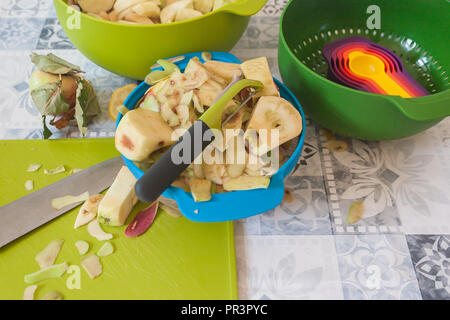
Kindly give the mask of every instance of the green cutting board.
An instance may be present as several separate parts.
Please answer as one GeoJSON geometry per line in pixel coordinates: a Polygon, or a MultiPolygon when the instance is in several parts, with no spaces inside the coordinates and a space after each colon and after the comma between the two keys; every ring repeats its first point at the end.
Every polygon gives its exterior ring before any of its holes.
{"type": "MultiPolygon", "coordinates": [[[[81,269],[81,289],[67,289],[66,282],[71,275],[66,274],[59,278],[40,282],[35,296],[38,300],[50,290],[57,290],[63,293],[65,299],[237,299],[237,293],[233,223],[195,223],[183,217],[175,218],[160,210],[151,228],[142,236],[135,238],[127,238],[124,234],[125,227],[104,227],[105,231],[114,234],[112,243],[116,250],[112,255],[100,258],[103,268],[103,274],[92,281],[80,265],[81,257],[73,244],[78,240],[86,240],[91,246],[88,254],[96,252],[103,243],[88,235],[85,226],[75,230],[73,226],[78,210],[76,208],[21,238],[0,249],[0,299],[22,299],[24,289],[27,285],[23,282],[24,275],[37,271],[39,267],[34,260],[35,255],[54,239],[64,239],[64,243],[55,263],[66,262],[70,265],[78,265],[81,269]]],[[[29,179],[33,179],[37,189],[66,177],[68,172],[52,176],[44,175],[43,170],[65,165],[67,171],[74,168],[85,168],[118,155],[112,139],[74,139],[72,140],[50,140],[0,141],[0,206],[17,199],[27,194],[23,183],[29,179]],[[29,174],[26,170],[30,163],[39,163],[44,166],[37,172],[29,174]]],[[[146,207],[142,204],[138,204],[127,221],[131,220],[139,210],[146,207]]]]}

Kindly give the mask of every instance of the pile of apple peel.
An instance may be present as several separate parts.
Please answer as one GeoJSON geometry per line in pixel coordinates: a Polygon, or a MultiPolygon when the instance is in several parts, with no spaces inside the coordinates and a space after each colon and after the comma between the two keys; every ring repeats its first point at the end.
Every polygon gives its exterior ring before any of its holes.
{"type": "Polygon", "coordinates": [[[277,171],[283,157],[280,147],[302,134],[302,116],[291,103],[281,97],[273,79],[267,59],[263,57],[246,61],[241,64],[228,63],[208,59],[203,63],[196,57],[191,59],[183,73],[175,64],[159,59],[158,64],[165,70],[154,70],[146,78],[146,82],[151,86],[134,110],[126,112],[116,130],[115,143],[117,150],[143,170],[148,170],[193,123],[207,110],[235,79],[243,78],[260,81],[264,86],[252,99],[243,105],[250,93],[249,89],[245,89],[237,96],[229,102],[223,114],[222,135],[216,135],[214,142],[203,151],[202,161],[195,161],[188,168],[172,185],[191,193],[195,202],[209,201],[214,193],[221,193],[242,190],[268,188],[271,176],[277,171]],[[268,137],[264,142],[260,137],[264,135],[268,137]],[[273,161],[274,155],[278,156],[278,161],[273,161]]]}
{"type": "Polygon", "coordinates": [[[186,20],[198,17],[218,9],[229,3],[235,2],[232,0],[69,0],[68,4],[77,11],[81,11],[93,17],[108,21],[132,24],[163,24],[186,20]]]}

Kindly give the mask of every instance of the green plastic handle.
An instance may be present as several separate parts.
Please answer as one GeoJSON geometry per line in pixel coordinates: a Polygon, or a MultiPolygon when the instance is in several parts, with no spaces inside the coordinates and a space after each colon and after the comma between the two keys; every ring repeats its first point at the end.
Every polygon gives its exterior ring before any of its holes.
{"type": "Polygon", "coordinates": [[[402,98],[398,96],[386,96],[404,115],[411,119],[418,121],[426,121],[435,120],[450,116],[450,89],[447,89],[446,91],[439,93],[417,98],[402,98]]]}
{"type": "Polygon", "coordinates": [[[255,14],[261,10],[264,6],[266,4],[267,0],[248,0],[243,2],[241,1],[236,1],[225,6],[218,10],[224,12],[229,12],[237,15],[244,16],[250,16],[255,14]]]}
{"type": "Polygon", "coordinates": [[[222,119],[223,112],[227,104],[240,92],[244,89],[248,87],[252,87],[259,91],[263,89],[263,85],[260,81],[245,79],[239,81],[230,88],[209,108],[200,118],[203,122],[207,124],[209,128],[214,129],[221,129],[222,119]]]}

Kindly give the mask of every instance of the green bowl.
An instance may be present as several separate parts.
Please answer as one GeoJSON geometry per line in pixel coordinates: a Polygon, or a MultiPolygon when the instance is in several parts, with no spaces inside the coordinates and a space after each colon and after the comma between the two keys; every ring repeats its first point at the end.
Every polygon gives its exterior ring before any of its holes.
{"type": "Polygon", "coordinates": [[[298,97],[306,113],[315,121],[324,127],[345,136],[369,140],[383,140],[400,138],[410,136],[431,127],[450,115],[450,85],[448,75],[450,68],[450,56],[448,52],[448,44],[442,36],[448,28],[450,19],[450,3],[445,0],[339,0],[322,0],[318,1],[304,0],[289,1],[284,11],[280,23],[279,66],[283,81],[298,97]],[[367,93],[343,86],[327,79],[328,66],[321,51],[325,44],[351,35],[366,37],[395,52],[402,60],[408,73],[421,83],[431,94],[423,97],[406,99],[399,97],[367,93]],[[372,5],[379,6],[381,17],[381,30],[369,30],[366,23],[370,16],[367,12],[372,5]]]}
{"type": "Polygon", "coordinates": [[[215,51],[230,51],[240,38],[247,27],[251,15],[257,13],[265,4],[268,0],[238,0],[215,11],[197,18],[169,24],[141,25],[135,25],[111,22],[94,18],[86,14],[80,14],[68,6],[65,0],[54,0],[55,9],[61,26],[75,47],[96,64],[112,72],[134,79],[143,80],[157,59],[178,55],[186,52],[215,51]]]}

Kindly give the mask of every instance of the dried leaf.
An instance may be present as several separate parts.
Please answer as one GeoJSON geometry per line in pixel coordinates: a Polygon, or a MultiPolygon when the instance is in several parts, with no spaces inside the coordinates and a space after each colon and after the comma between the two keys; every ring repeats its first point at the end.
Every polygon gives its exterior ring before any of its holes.
{"type": "Polygon", "coordinates": [[[74,119],[75,109],[76,108],[70,108],[65,112],[56,116],[53,120],[50,121],[50,124],[54,126],[58,129],[60,130],[68,126],[70,122],[70,121],[74,119]]]}
{"type": "Polygon", "coordinates": [[[79,81],[77,82],[78,84],[76,99],[75,112],[75,118],[77,122],[80,133],[84,136],[87,131],[87,125],[90,120],[101,112],[95,91],[91,83],[87,80],[81,77],[79,81]]]}
{"type": "Polygon", "coordinates": [[[39,55],[33,52],[30,56],[32,62],[36,65],[39,70],[50,73],[55,74],[61,74],[61,75],[69,73],[77,73],[84,72],[77,65],[72,64],[65,60],[60,58],[53,54],[43,55],[39,55]]]}
{"type": "Polygon", "coordinates": [[[350,224],[354,224],[358,222],[363,217],[364,211],[364,205],[363,201],[355,201],[350,205],[347,216],[347,222],[350,224]]]}
{"type": "Polygon", "coordinates": [[[42,117],[43,123],[43,133],[44,139],[48,139],[52,136],[52,132],[51,131],[47,126],[46,121],[46,117],[44,116],[42,117]]]}
{"type": "Polygon", "coordinates": [[[34,103],[38,109],[42,116],[50,115],[52,116],[56,116],[65,112],[71,107],[64,98],[62,94],[62,81],[57,81],[59,82],[48,83],[40,86],[31,91],[31,96],[34,103]]]}

